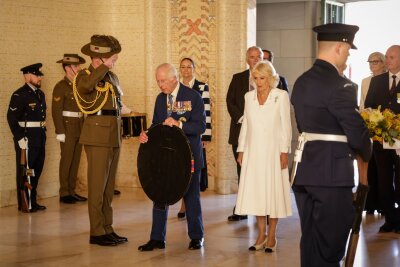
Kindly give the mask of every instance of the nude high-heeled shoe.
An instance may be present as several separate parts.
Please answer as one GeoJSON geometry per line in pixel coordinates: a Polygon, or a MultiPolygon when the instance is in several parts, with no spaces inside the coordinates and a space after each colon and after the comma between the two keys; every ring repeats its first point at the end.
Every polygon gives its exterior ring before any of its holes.
{"type": "Polygon", "coordinates": [[[278,242],[276,238],[275,239],[275,245],[271,247],[267,246],[265,248],[265,252],[267,253],[271,253],[275,251],[276,251],[277,245],[278,242]]]}
{"type": "Polygon", "coordinates": [[[267,236],[264,241],[260,244],[259,245],[255,244],[253,246],[249,247],[249,250],[252,251],[257,251],[263,249],[265,244],[267,243],[268,237],[269,236],[267,236]]]}

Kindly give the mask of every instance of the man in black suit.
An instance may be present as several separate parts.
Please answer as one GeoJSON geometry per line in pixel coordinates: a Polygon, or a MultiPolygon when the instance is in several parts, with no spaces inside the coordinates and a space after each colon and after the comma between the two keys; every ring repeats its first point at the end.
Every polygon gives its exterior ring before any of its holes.
{"type": "MultiPolygon", "coordinates": [[[[400,205],[400,164],[399,157],[394,149],[383,149],[383,145],[374,140],[374,156],[376,161],[378,176],[378,186],[380,202],[385,216],[385,223],[380,227],[379,232],[384,233],[393,231],[400,234],[400,223],[399,208],[395,209],[395,202],[400,205]]],[[[381,105],[381,110],[388,109],[392,110],[396,114],[400,114],[400,88],[398,84],[400,77],[400,45],[392,45],[387,51],[385,56],[388,72],[375,76],[371,80],[367,96],[365,102],[365,107],[377,108],[381,105]]]]}
{"type": "MultiPolygon", "coordinates": [[[[288,85],[286,80],[284,76],[279,75],[279,84],[278,82],[277,88],[284,90],[288,92],[288,85]]],[[[263,60],[266,61],[270,61],[273,65],[273,52],[271,50],[263,49],[263,60]]]]}
{"type": "Polygon", "coordinates": [[[304,145],[302,155],[300,150],[296,150],[295,163],[297,167],[293,188],[300,217],[302,234],[300,243],[302,267],[339,266],[340,262],[344,255],[348,236],[355,215],[354,211],[352,188],[354,184],[354,171],[353,164],[354,158],[367,163],[371,155],[371,144],[368,131],[361,117],[357,111],[357,91],[352,82],[340,75],[339,69],[346,61],[349,55],[349,48],[355,48],[353,40],[358,27],[353,25],[339,24],[334,23],[314,27],[314,31],[318,33],[318,53],[316,61],[312,67],[298,78],[294,85],[291,98],[300,135],[299,140],[304,145]]]}
{"type": "MultiPolygon", "coordinates": [[[[237,152],[238,142],[244,109],[244,95],[248,92],[255,89],[255,85],[251,82],[250,77],[250,71],[258,62],[262,60],[262,49],[256,46],[253,46],[247,49],[246,56],[246,61],[250,68],[242,72],[234,74],[230,83],[226,99],[228,111],[231,118],[229,138],[229,144],[231,144],[234,157],[235,161],[236,161],[238,154],[237,152]]],[[[228,221],[237,221],[247,219],[247,215],[238,215],[234,213],[228,217],[228,221]]],[[[236,162],[237,168],[238,184],[240,180],[240,165],[236,162]]]]}

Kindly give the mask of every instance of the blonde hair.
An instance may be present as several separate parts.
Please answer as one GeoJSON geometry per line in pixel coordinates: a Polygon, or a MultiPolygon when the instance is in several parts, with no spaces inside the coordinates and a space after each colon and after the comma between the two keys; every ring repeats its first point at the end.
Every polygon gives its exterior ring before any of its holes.
{"type": "Polygon", "coordinates": [[[379,52],[374,52],[370,54],[368,58],[368,62],[369,61],[374,57],[378,57],[384,64],[385,62],[385,55],[383,53],[379,52]]]}
{"type": "Polygon", "coordinates": [[[252,80],[255,73],[259,74],[262,76],[267,78],[269,85],[270,89],[276,88],[279,82],[279,76],[276,72],[276,71],[271,62],[267,61],[259,61],[254,67],[251,72],[251,78],[252,76],[252,80]]]}

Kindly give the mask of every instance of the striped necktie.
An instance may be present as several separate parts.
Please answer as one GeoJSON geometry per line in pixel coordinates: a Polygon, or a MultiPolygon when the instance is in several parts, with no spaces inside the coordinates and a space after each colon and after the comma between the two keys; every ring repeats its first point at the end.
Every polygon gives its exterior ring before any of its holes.
{"type": "Polygon", "coordinates": [[[167,111],[168,117],[170,117],[172,113],[173,107],[173,98],[172,94],[169,94],[168,96],[167,111]]]}

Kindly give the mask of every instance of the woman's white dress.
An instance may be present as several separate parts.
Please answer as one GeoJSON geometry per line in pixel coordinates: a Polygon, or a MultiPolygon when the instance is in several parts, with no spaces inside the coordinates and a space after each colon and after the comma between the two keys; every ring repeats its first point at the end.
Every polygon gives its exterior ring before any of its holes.
{"type": "Polygon", "coordinates": [[[243,156],[238,194],[236,205],[235,213],[241,215],[254,215],[259,216],[270,215],[271,218],[282,218],[292,215],[291,205],[289,177],[288,168],[281,170],[280,157],[281,152],[287,153],[290,152],[292,127],[291,126],[289,97],[286,91],[275,88],[271,90],[265,103],[260,105],[257,98],[257,90],[249,91],[245,96],[245,107],[240,135],[239,138],[238,152],[244,152],[243,156]]]}

